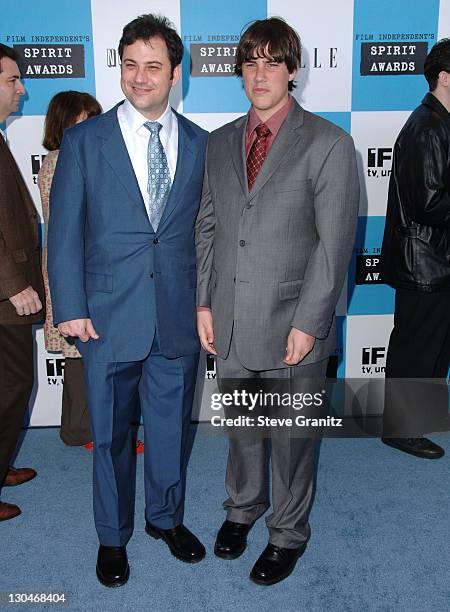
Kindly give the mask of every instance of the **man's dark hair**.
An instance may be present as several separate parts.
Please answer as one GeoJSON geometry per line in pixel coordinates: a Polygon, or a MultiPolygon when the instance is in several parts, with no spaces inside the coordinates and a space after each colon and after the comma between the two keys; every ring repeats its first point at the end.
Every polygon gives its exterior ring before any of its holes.
{"type": "Polygon", "coordinates": [[[52,151],[60,148],[64,130],[74,125],[81,115],[85,114],[87,119],[88,118],[101,114],[102,110],[101,106],[95,98],[87,93],[75,91],[64,91],[56,94],[51,100],[49,104],[45,121],[43,145],[47,150],[52,151]]]}
{"type": "Polygon", "coordinates": [[[0,72],[2,71],[1,64],[1,60],[5,57],[6,57],[16,62],[18,62],[18,57],[16,51],[12,48],[6,45],[0,43],[0,72]]]}
{"type": "Polygon", "coordinates": [[[160,37],[165,41],[167,48],[172,70],[181,63],[183,54],[183,45],[180,37],[176,31],[173,25],[166,17],[150,14],[146,14],[138,17],[126,25],[123,30],[122,37],[119,43],[118,51],[121,60],[123,55],[124,47],[132,44],[139,40],[147,41],[151,38],[156,37],[160,37]]]}
{"type": "MultiPolygon", "coordinates": [[[[241,36],[237,49],[236,55],[235,74],[242,77],[242,66],[244,62],[254,59],[255,57],[271,59],[280,63],[285,62],[287,68],[290,73],[294,72],[300,67],[301,59],[301,43],[300,38],[296,31],[281,18],[274,17],[263,20],[258,20],[251,24],[241,36]]],[[[291,92],[296,86],[294,82],[290,81],[288,87],[291,92]]]]}
{"type": "Polygon", "coordinates": [[[435,90],[437,86],[438,78],[440,72],[443,71],[450,73],[450,38],[445,38],[437,42],[432,48],[425,60],[424,67],[424,75],[429,85],[429,89],[431,92],[435,90]]]}

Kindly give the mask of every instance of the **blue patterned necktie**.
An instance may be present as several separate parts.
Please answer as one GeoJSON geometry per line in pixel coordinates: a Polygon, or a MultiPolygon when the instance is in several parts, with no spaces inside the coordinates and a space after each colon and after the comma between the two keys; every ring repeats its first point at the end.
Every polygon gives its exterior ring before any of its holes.
{"type": "Polygon", "coordinates": [[[147,157],[148,165],[148,182],[147,189],[149,196],[149,216],[152,227],[156,231],[163,213],[169,195],[171,184],[171,179],[167,160],[165,152],[159,137],[159,133],[162,127],[161,123],[148,121],[143,124],[150,132],[147,157]]]}

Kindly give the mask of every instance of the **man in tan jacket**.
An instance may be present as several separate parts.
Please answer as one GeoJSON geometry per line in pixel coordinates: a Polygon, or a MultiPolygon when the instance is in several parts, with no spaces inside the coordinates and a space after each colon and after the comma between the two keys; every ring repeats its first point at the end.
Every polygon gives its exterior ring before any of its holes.
{"type": "MultiPolygon", "coordinates": [[[[40,266],[40,251],[38,233],[37,212],[15,161],[3,137],[0,134],[0,491],[2,486],[14,486],[27,481],[37,475],[31,468],[16,469],[10,466],[33,385],[33,349],[32,324],[42,321],[42,310],[43,287],[40,266]]],[[[11,114],[18,110],[21,96],[25,93],[14,50],[0,43],[0,125],[11,114]]],[[[0,501],[0,522],[20,515],[20,507],[0,501]]]]}

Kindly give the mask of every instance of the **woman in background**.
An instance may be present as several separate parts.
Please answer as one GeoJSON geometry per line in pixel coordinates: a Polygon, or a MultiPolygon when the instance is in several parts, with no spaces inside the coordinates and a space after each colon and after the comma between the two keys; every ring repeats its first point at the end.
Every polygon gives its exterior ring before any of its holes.
{"type": "Polygon", "coordinates": [[[68,343],[53,325],[51,302],[47,270],[47,233],[49,214],[49,194],[64,130],[90,117],[101,114],[102,110],[96,99],[89,94],[75,91],[65,91],[57,94],[50,101],[45,121],[43,145],[49,152],[45,158],[38,175],[38,185],[40,190],[45,231],[45,239],[43,251],[42,264],[46,298],[46,318],[44,326],[45,349],[51,352],[62,352],[65,362],[60,436],[66,445],[86,445],[90,448],[92,438],[85,390],[83,364],[81,356],[75,346],[68,343]]]}

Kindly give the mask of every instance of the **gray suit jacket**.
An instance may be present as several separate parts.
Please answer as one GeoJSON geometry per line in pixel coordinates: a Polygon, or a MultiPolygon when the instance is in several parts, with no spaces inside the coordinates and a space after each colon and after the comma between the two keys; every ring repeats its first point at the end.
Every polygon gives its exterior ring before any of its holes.
{"type": "Polygon", "coordinates": [[[289,367],[283,362],[287,337],[292,326],[316,337],[315,347],[302,363],[312,363],[326,358],[335,350],[334,311],[344,280],[354,240],[359,198],[359,186],[354,147],[351,137],[333,124],[303,109],[294,101],[289,113],[269,151],[251,192],[247,188],[245,153],[245,134],[247,117],[242,117],[214,131],[209,138],[202,200],[196,226],[198,272],[197,305],[212,307],[216,350],[223,359],[228,354],[232,332],[235,338],[237,353],[242,365],[251,370],[265,370],[289,367]]]}

